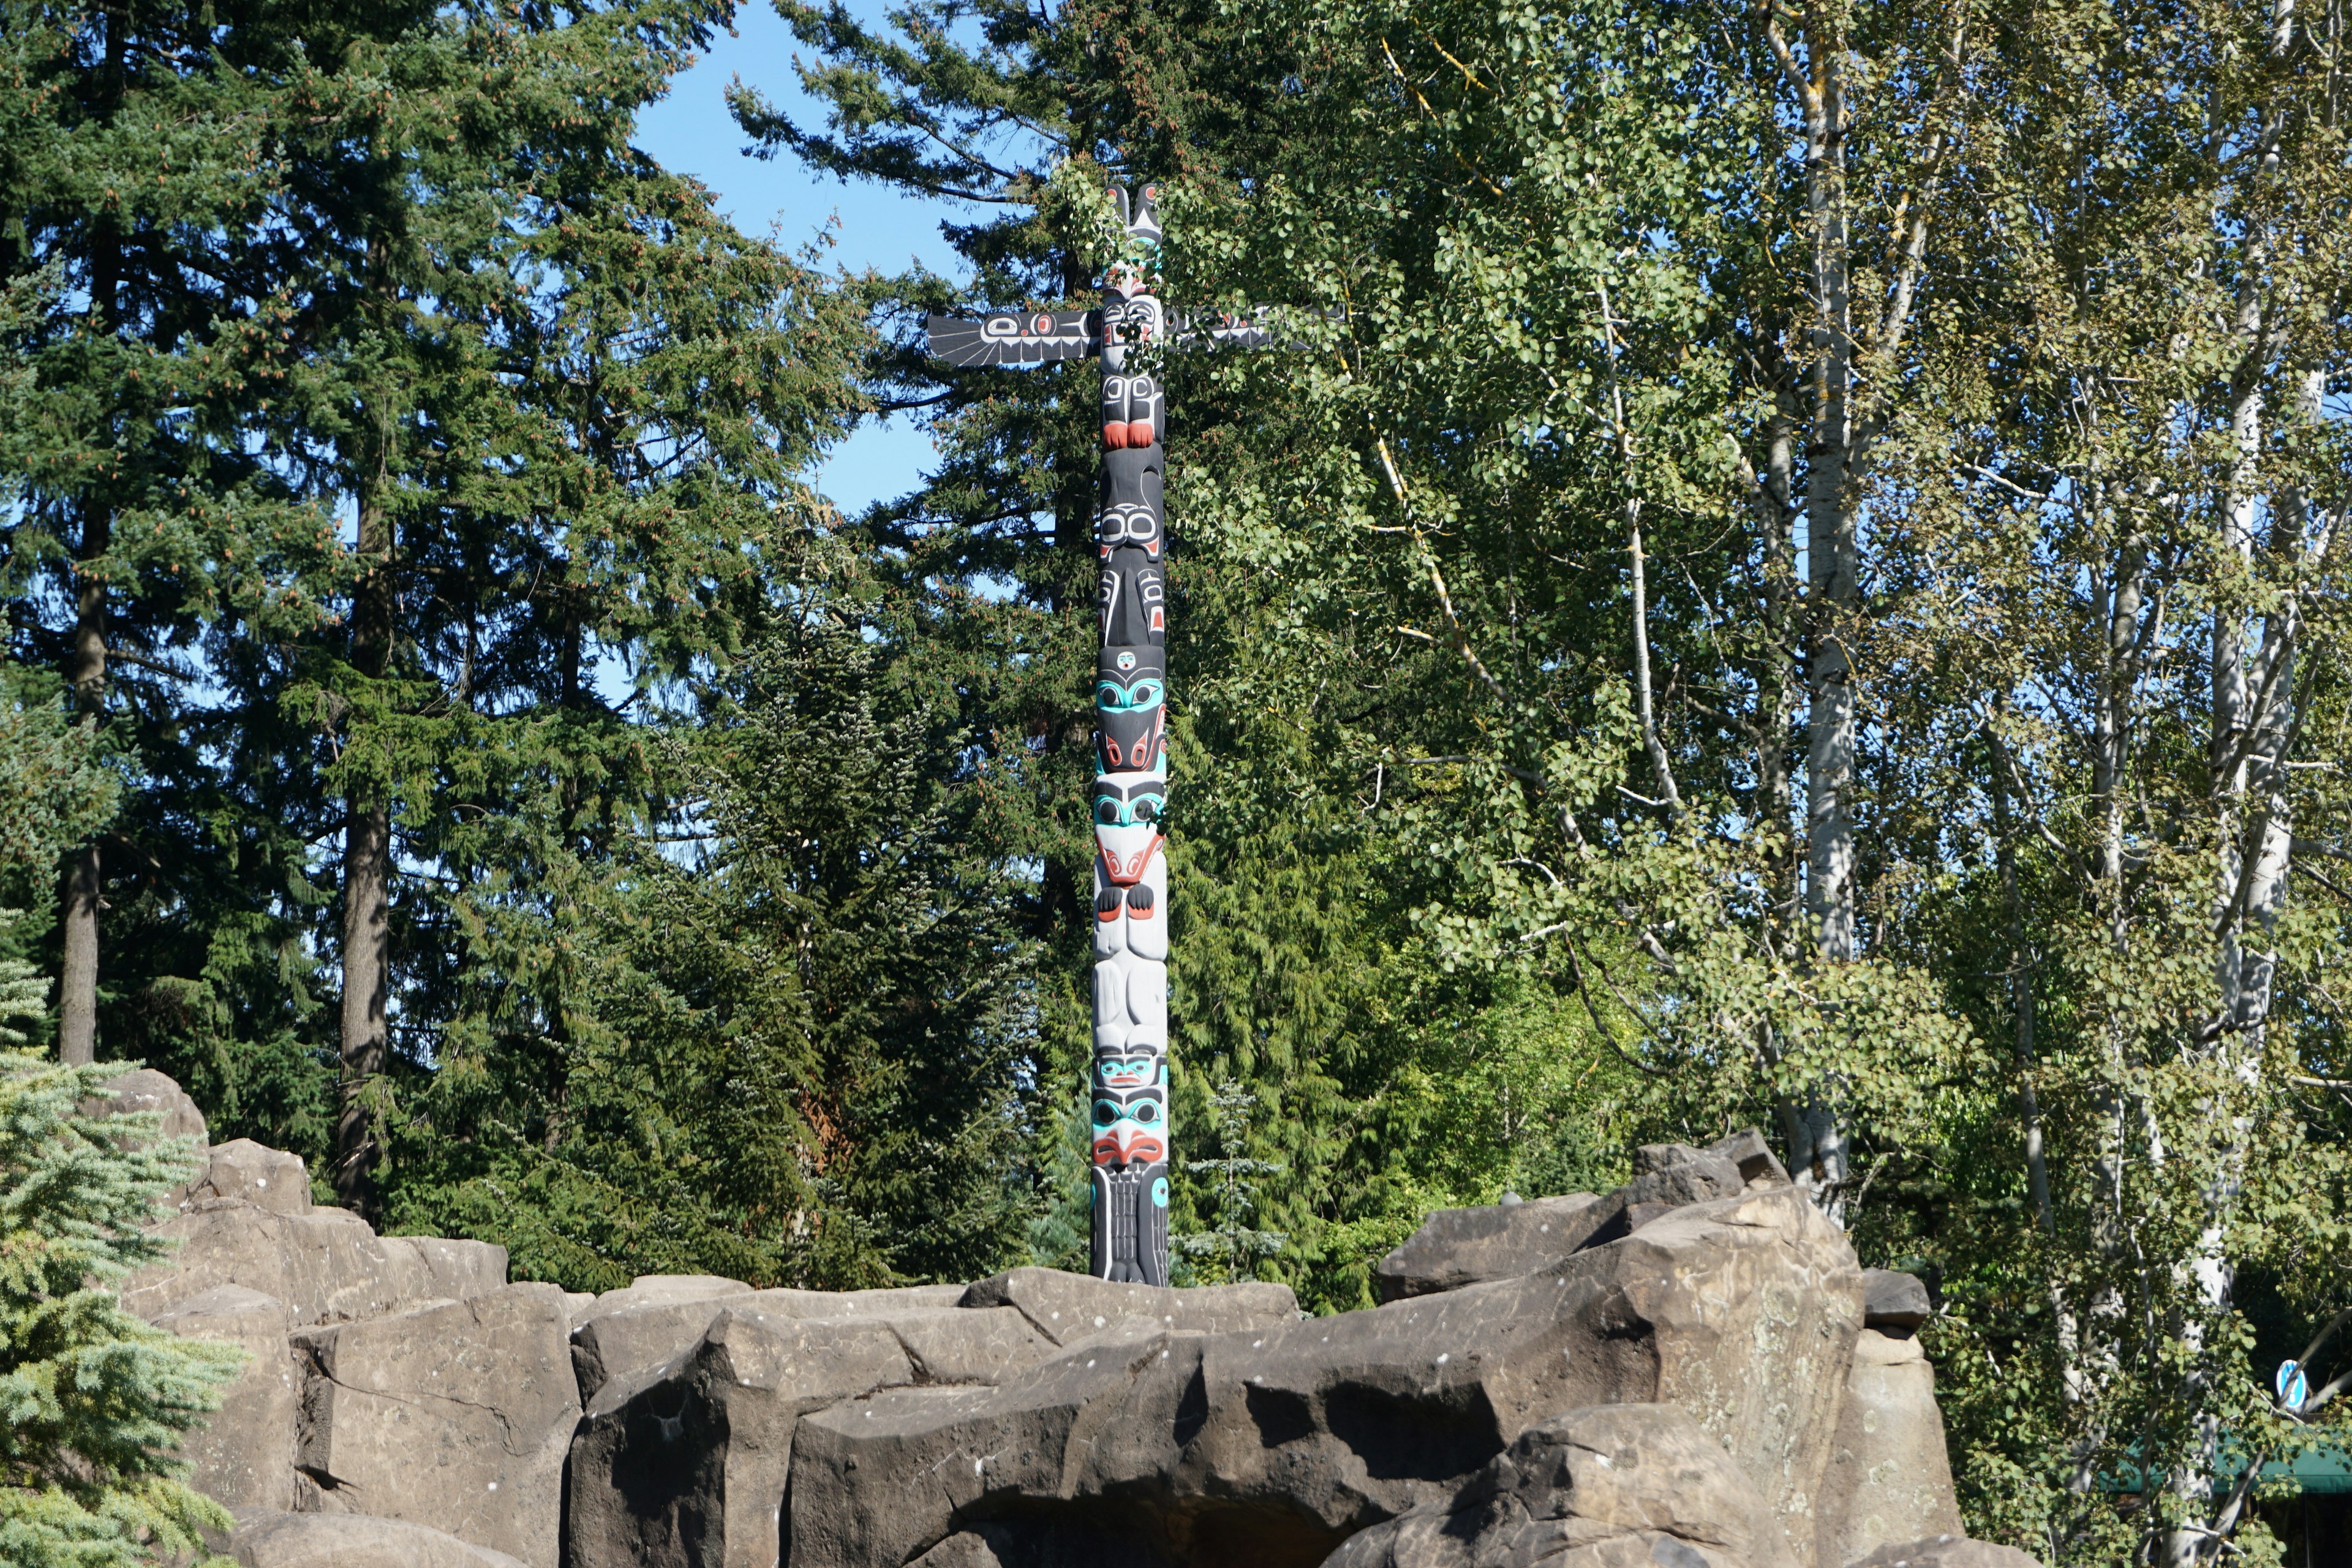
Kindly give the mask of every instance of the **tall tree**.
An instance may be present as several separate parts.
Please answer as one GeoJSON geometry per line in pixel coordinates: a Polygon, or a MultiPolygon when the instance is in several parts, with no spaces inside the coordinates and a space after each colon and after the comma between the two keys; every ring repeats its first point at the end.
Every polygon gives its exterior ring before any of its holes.
{"type": "Polygon", "coordinates": [[[560,1120],[572,975],[539,955],[568,866],[593,864],[657,812],[637,724],[654,688],[731,658],[761,603],[762,560],[806,513],[800,468],[856,404],[840,369],[862,332],[807,268],[718,218],[707,191],[661,169],[629,145],[635,116],[726,17],[724,6],[682,5],[514,16],[500,9],[370,13],[354,30],[314,30],[297,85],[301,111],[274,125],[286,190],[267,252],[298,301],[288,325],[306,361],[272,431],[310,494],[352,516],[355,574],[337,636],[298,643],[245,670],[244,703],[289,773],[341,804],[312,833],[340,838],[340,905],[331,940],[342,971],[333,1178],[343,1202],[379,1213],[400,1077],[428,1067],[451,1114],[560,1120]]]}
{"type": "MultiPolygon", "coordinates": [[[[249,437],[270,379],[283,374],[281,347],[267,329],[270,304],[235,264],[247,227],[263,218],[271,182],[259,135],[270,96],[227,57],[275,27],[268,7],[223,18],[175,5],[14,5],[5,17],[13,121],[0,160],[0,279],[37,290],[38,309],[13,327],[10,346],[33,373],[41,394],[6,437],[5,470],[24,482],[24,501],[0,521],[13,637],[26,654],[59,668],[78,712],[106,719],[113,744],[125,753],[169,758],[194,698],[187,658],[204,626],[226,616],[248,635],[280,635],[316,624],[316,596],[331,575],[327,540],[249,437]]],[[[100,916],[109,885],[136,884],[145,873],[134,839],[116,841],[131,863],[110,879],[102,843],[76,846],[65,864],[58,1036],[68,1062],[93,1058],[100,1010],[100,916]]]]}

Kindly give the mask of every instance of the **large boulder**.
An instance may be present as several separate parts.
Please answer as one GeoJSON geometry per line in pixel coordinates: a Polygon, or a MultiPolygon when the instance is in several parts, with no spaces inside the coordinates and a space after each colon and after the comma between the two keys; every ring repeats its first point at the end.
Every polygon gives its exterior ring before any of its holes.
{"type": "Polygon", "coordinates": [[[174,1246],[171,1256],[131,1275],[121,1289],[127,1308],[152,1320],[181,1302],[223,1285],[237,1285],[283,1301],[298,1325],[354,1320],[401,1311],[425,1301],[467,1299],[504,1286],[507,1259],[504,1247],[481,1242],[421,1237],[380,1237],[358,1216],[335,1207],[285,1213],[238,1197],[191,1198],[184,1208],[153,1228],[174,1246]]]}
{"type": "Polygon", "coordinates": [[[833,1321],[752,1315],[724,1307],[688,1353],[634,1385],[607,1383],[572,1444],[565,1561],[573,1568],[774,1568],[779,1557],[779,1515],[787,1487],[795,1427],[802,1415],[855,1394],[912,1382],[916,1373],[902,1344],[885,1321],[833,1321]]]}
{"type": "Polygon", "coordinates": [[[156,1326],[185,1338],[235,1342],[247,1352],[247,1364],[222,1394],[221,1406],[183,1441],[182,1453],[191,1465],[189,1483],[231,1510],[288,1510],[296,1505],[294,1447],[300,1389],[287,1340],[291,1320],[283,1302],[236,1285],[219,1286],[179,1304],[155,1320],[156,1326]]]}
{"type": "Polygon", "coordinates": [[[85,1108],[97,1114],[161,1113],[160,1136],[168,1139],[186,1138],[200,1151],[205,1147],[208,1131],[205,1117],[193,1100],[171,1077],[158,1070],[142,1068],[127,1071],[107,1080],[103,1086],[110,1098],[85,1108]]]}
{"type": "MultiPolygon", "coordinates": [[[[105,1097],[83,1103],[81,1110],[96,1117],[154,1112],[161,1118],[155,1136],[164,1140],[187,1140],[198,1161],[202,1159],[209,1133],[205,1118],[194,1101],[172,1078],[157,1070],[141,1068],[123,1072],[105,1081],[105,1097]]],[[[176,1184],[154,1199],[155,1206],[166,1212],[175,1211],[186,1199],[188,1187],[176,1184]]]]}
{"type": "Polygon", "coordinates": [[[622,1291],[608,1292],[573,1318],[572,1355],[583,1402],[591,1404],[607,1382],[631,1382],[690,1349],[722,1310],[731,1309],[781,1318],[845,1319],[953,1307],[965,1291],[962,1286],[923,1286],[844,1292],[779,1289],[755,1291],[739,1282],[707,1277],[646,1277],[622,1291]]]}
{"type": "Polygon", "coordinates": [[[1624,1404],[1574,1411],[1532,1427],[1452,1496],[1354,1535],[1327,1560],[1326,1568],[1513,1568],[1542,1562],[1577,1568],[1638,1563],[1662,1568],[1798,1568],[1781,1531],[1748,1475],[1678,1406],[1624,1404]]]}
{"type": "Polygon", "coordinates": [[[525,1568],[515,1558],[498,1551],[478,1546],[421,1524],[349,1514],[257,1510],[240,1513],[228,1552],[244,1568],[525,1568]]]}
{"type": "Polygon", "coordinates": [[[209,1149],[205,1172],[188,1191],[191,1203],[216,1199],[240,1200],[278,1214],[299,1215],[313,1213],[307,1167],[299,1156],[267,1147],[248,1139],[238,1139],[209,1149]]]}
{"type": "Polygon", "coordinates": [[[1862,1312],[1862,1276],[1844,1237],[1790,1187],[1762,1188],[1677,1211],[1619,1243],[1572,1255],[1551,1270],[1328,1318],[1200,1336],[1171,1326],[1173,1312],[1122,1317],[996,1390],[887,1390],[804,1418],[795,1446],[789,1560],[794,1568],[899,1567],[959,1533],[1014,1519],[1109,1532],[1179,1563],[1315,1564],[1351,1533],[1453,1493],[1529,1427],[1588,1405],[1666,1402],[1683,1409],[1749,1478],[1777,1526],[1810,1544],[1822,1469],[1862,1312]]]}
{"type": "Polygon", "coordinates": [[[553,1285],[522,1283],[459,1301],[295,1332],[291,1343],[306,1359],[297,1462],[322,1489],[327,1508],[427,1524],[519,1558],[530,1568],[556,1568],[563,1459],[580,1414],[566,1342],[567,1310],[562,1292],[553,1285]]]}
{"type": "Polygon", "coordinates": [[[572,1447],[565,1559],[574,1568],[629,1564],[635,1568],[774,1568],[779,1557],[779,1510],[786,1490],[793,1433],[800,1415],[875,1389],[912,1384],[987,1384],[1036,1362],[1054,1349],[1013,1310],[919,1310],[826,1320],[759,1311],[761,1292],[730,1297],[691,1352],[632,1384],[608,1382],[592,1403],[572,1447]]]}
{"type": "Polygon", "coordinates": [[[1379,1260],[1372,1269],[1374,1288],[1383,1303],[1433,1294],[1528,1273],[1576,1249],[1607,1216],[1601,1197],[1591,1194],[1574,1194],[1509,1205],[1433,1211],[1408,1240],[1379,1260]]]}
{"type": "Polygon", "coordinates": [[[1703,1149],[1677,1143],[1644,1145],[1634,1153],[1634,1180],[1605,1195],[1580,1194],[1432,1213],[1414,1234],[1373,1268],[1374,1289],[1386,1303],[1547,1270],[1579,1250],[1612,1242],[1682,1206],[1788,1184],[1787,1173],[1752,1127],[1703,1149]]]}
{"type": "Polygon", "coordinates": [[[1294,1292],[1286,1285],[1253,1282],[1194,1289],[1176,1289],[1114,1282],[1044,1268],[1026,1266],[977,1282],[959,1292],[957,1303],[965,1308],[1011,1307],[1022,1313],[1039,1332],[1055,1344],[1067,1344],[1099,1332],[1119,1318],[1142,1316],[1178,1331],[1224,1332],[1273,1328],[1301,1318],[1294,1292]]]}
{"type": "Polygon", "coordinates": [[[1883,1545],[1966,1533],[1958,1511],[1940,1411],[1934,1395],[1932,1370],[1916,1338],[1896,1338],[1865,1328],[1857,1342],[1822,1489],[1816,1552],[1819,1563],[1837,1568],[1866,1556],[1883,1545]]]}

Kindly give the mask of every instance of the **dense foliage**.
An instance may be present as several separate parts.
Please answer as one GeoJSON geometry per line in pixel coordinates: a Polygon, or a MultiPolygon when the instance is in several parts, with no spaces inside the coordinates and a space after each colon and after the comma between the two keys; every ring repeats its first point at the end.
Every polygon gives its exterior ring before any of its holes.
{"type": "Polygon", "coordinates": [[[146,1055],[184,1077],[220,1126],[302,1149],[362,1209],[508,1242],[521,1271],[593,1288],[656,1268],[848,1285],[1081,1259],[1094,368],[943,372],[922,358],[924,311],[1093,304],[1111,179],[1163,186],[1168,298],[1183,309],[1274,306],[1271,353],[1170,353],[1176,1231],[1192,1278],[1280,1277],[1323,1310],[1366,1303],[1369,1264],[1435,1205],[1611,1183],[1634,1142],[1761,1124],[1869,1260],[1921,1271],[1944,1307],[1930,1333],[1971,1525],[2061,1563],[2276,1556],[2236,1477],[2330,1430],[2276,1406],[2265,1373],[2342,1309],[2347,703],[2346,19],[2337,9],[1989,0],[1759,5],[916,1],[889,17],[784,0],[823,124],[738,90],[734,111],[756,151],[944,201],[963,275],[841,278],[740,233],[629,142],[632,117],[728,16],[722,5],[89,10],[26,2],[8,13],[0,147],[0,323],[8,331],[0,562],[18,686],[123,785],[114,826],[71,829],[54,947],[68,1014],[84,984],[101,1056],[146,1055]],[[842,518],[805,488],[810,458],[867,409],[912,411],[941,454],[909,493],[842,518]]]}
{"type": "MultiPolygon", "coordinates": [[[[165,1244],[141,1229],[156,1195],[187,1176],[190,1150],[155,1136],[160,1112],[104,1120],[89,1114],[113,1068],[65,1067],[27,1048],[47,1025],[47,980],[15,950],[26,921],[21,909],[0,909],[0,1560],[29,1568],[121,1568],[159,1556],[206,1556],[199,1531],[226,1527],[226,1512],[180,1482],[172,1451],[179,1436],[201,1420],[242,1358],[236,1347],[184,1342],[125,1312],[110,1288],[131,1269],[162,1257],[165,1244]]],[[[31,864],[44,871],[111,815],[116,780],[94,757],[95,727],[70,723],[55,705],[0,689],[0,874],[19,875],[31,864]]]]}

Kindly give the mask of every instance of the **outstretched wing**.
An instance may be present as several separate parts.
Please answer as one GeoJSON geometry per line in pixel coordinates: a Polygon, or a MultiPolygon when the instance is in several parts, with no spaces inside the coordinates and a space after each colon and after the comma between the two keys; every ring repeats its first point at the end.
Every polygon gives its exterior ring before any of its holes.
{"type": "Polygon", "coordinates": [[[926,319],[930,356],[957,366],[1027,365],[1082,357],[1097,351],[1100,341],[1099,310],[1048,312],[996,312],[976,319],[933,316],[926,319]]]}
{"type": "Polygon", "coordinates": [[[1176,342],[1201,346],[1252,349],[1265,347],[1274,340],[1265,321],[1270,313],[1266,307],[1256,307],[1245,315],[1219,312],[1181,312],[1172,324],[1171,338],[1176,342]]]}

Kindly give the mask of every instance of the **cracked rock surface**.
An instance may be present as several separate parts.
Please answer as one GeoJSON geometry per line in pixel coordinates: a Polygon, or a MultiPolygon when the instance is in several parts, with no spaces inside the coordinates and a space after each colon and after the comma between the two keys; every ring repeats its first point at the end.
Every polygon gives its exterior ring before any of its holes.
{"type": "Polygon", "coordinates": [[[514,1556],[530,1568],[554,1568],[559,1561],[562,1468],[581,1413],[567,1345],[568,1310],[560,1288],[520,1283],[465,1300],[294,1333],[290,1342],[305,1363],[296,1465],[321,1490],[323,1501],[349,1511],[425,1524],[514,1556]]]}

